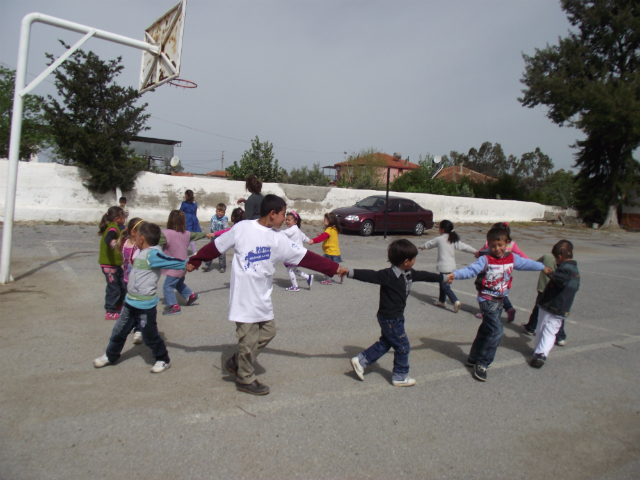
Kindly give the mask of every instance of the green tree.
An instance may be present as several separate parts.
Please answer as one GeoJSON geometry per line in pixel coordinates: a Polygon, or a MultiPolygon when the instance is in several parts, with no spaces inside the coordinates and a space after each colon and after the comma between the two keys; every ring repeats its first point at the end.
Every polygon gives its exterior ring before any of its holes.
{"type": "Polygon", "coordinates": [[[533,152],[529,152],[522,155],[519,160],[512,156],[511,157],[510,171],[516,178],[524,190],[529,193],[540,188],[553,170],[554,166],[553,161],[538,148],[533,152]]]}
{"type": "Polygon", "coordinates": [[[526,87],[519,101],[525,106],[531,108],[541,104],[548,107],[547,117],[560,126],[566,125],[580,129],[587,138],[576,142],[576,165],[580,170],[578,176],[581,200],[603,199],[598,206],[591,203],[605,219],[602,226],[617,225],[617,208],[628,196],[630,187],[637,183],[638,162],[633,158],[633,151],[640,146],[640,3],[633,0],[561,0],[562,7],[575,30],[569,32],[568,37],[559,39],[559,44],[536,50],[534,57],[523,55],[526,70],[521,81],[526,87]]]}
{"type": "Polygon", "coordinates": [[[273,145],[267,141],[261,143],[257,135],[251,142],[251,149],[244,152],[239,164],[236,160],[232,165],[225,169],[230,174],[229,178],[232,180],[245,180],[250,174],[254,174],[257,178],[263,182],[279,182],[287,172],[283,169],[279,168],[277,159],[274,159],[273,150],[273,145]]]}
{"type": "MultiPolygon", "coordinates": [[[[137,174],[146,169],[147,161],[135,155],[129,145],[131,140],[142,130],[148,130],[144,125],[149,115],[143,113],[147,105],[135,106],[140,95],[135,88],[118,86],[113,79],[122,72],[121,57],[107,62],[102,60],[94,53],[78,50],[57,69],[55,75],[55,83],[62,105],[50,95],[45,106],[45,118],[51,126],[51,131],[56,144],[55,152],[64,164],[76,165],[86,170],[90,176],[85,184],[89,190],[104,193],[118,187],[125,191],[132,190],[137,174]]],[[[46,54],[52,63],[55,59],[53,55],[46,54]]]]}
{"type": "Polygon", "coordinates": [[[471,148],[468,153],[467,160],[464,165],[473,170],[491,177],[497,178],[509,172],[510,167],[515,162],[515,157],[511,154],[508,158],[504,153],[501,146],[498,142],[494,145],[490,142],[484,142],[478,150],[471,148]]]}
{"type": "Polygon", "coordinates": [[[314,163],[312,169],[308,169],[308,167],[304,166],[299,169],[293,168],[286,178],[286,183],[292,184],[322,186],[327,186],[329,182],[328,178],[324,174],[320,169],[320,163],[314,163]]]}
{"type": "Polygon", "coordinates": [[[575,175],[573,172],[560,169],[547,177],[542,188],[542,193],[549,199],[548,202],[552,204],[567,207],[571,207],[575,205],[576,197],[576,180],[575,175]]]}
{"type": "MultiPolygon", "coordinates": [[[[24,95],[23,113],[19,159],[27,162],[31,156],[50,145],[51,139],[48,123],[44,118],[43,111],[44,99],[36,95],[24,95]]],[[[0,158],[8,158],[9,154],[10,133],[13,108],[13,98],[15,86],[15,71],[0,66],[0,158]]]]}

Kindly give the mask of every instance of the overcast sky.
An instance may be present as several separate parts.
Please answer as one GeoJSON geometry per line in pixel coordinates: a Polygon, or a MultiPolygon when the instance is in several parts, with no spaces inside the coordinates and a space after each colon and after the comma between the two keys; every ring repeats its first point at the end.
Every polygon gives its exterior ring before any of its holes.
{"type": "MultiPolygon", "coordinates": [[[[197,83],[198,89],[186,90],[165,86],[144,95],[151,129],[141,135],[182,141],[182,147],[175,149],[187,172],[200,173],[220,168],[222,150],[226,166],[239,159],[255,136],[273,143],[275,156],[286,170],[319,162],[323,166],[344,161],[344,154],[371,147],[390,154],[398,152],[416,163],[420,154],[444,155],[453,150],[463,153],[488,141],[501,144],[506,154],[520,155],[539,147],[552,158],[556,168],[569,168],[573,163],[573,150],[569,147],[580,135],[575,129],[558,127],[545,117],[545,108],[525,109],[516,99],[522,93],[523,53],[529,54],[567,34],[570,26],[557,0],[309,1],[188,0],[180,77],[197,83]]],[[[0,62],[11,69],[16,67],[20,21],[29,12],[39,12],[142,40],[144,29],[178,2],[174,0],[18,0],[0,0],[0,62]]],[[[73,45],[82,35],[36,23],[32,29],[28,71],[37,76],[46,66],[45,52],[63,54],[58,38],[73,45]]],[[[83,48],[92,50],[106,60],[122,55],[124,70],[117,82],[138,88],[142,51],[92,38],[83,48]]],[[[44,82],[31,93],[42,95],[55,94],[54,84],[44,82]]]]}

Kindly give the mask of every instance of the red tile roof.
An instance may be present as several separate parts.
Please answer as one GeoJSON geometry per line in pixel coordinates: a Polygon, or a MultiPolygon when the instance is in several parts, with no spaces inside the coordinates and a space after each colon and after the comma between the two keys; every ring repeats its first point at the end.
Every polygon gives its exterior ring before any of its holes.
{"type": "Polygon", "coordinates": [[[225,171],[221,170],[213,170],[215,171],[208,172],[203,174],[203,175],[221,177],[225,177],[229,176],[229,173],[225,171]]]}
{"type": "Polygon", "coordinates": [[[474,182],[483,183],[496,181],[496,179],[480,173],[463,166],[452,166],[443,169],[437,174],[435,178],[439,178],[449,182],[456,182],[465,177],[470,177],[474,182]]]}
{"type": "MultiPolygon", "coordinates": [[[[399,159],[387,154],[383,153],[376,153],[376,160],[380,160],[387,163],[380,166],[385,167],[397,168],[400,169],[411,170],[419,168],[419,165],[405,160],[399,159]]],[[[349,160],[344,162],[334,164],[335,167],[345,166],[349,165],[349,160]]],[[[359,164],[364,164],[364,159],[360,158],[359,164]]]]}

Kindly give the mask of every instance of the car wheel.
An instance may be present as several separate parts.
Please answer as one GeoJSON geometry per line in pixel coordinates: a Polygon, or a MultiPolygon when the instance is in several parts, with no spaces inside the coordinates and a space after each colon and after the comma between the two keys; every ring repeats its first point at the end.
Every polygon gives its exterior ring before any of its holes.
{"type": "Polygon", "coordinates": [[[361,224],[359,232],[362,236],[368,236],[372,235],[374,226],[373,223],[369,219],[361,224]]]}
{"type": "Polygon", "coordinates": [[[414,235],[419,236],[420,236],[424,233],[425,229],[425,227],[424,223],[420,221],[415,226],[413,231],[414,235]]]}

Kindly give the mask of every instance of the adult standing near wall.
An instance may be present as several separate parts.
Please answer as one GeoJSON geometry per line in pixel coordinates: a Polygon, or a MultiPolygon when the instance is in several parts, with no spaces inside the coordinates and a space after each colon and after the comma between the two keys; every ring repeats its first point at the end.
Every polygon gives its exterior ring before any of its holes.
{"type": "MultiPolygon", "coordinates": [[[[197,217],[197,202],[195,202],[194,192],[191,190],[186,190],[185,195],[185,201],[182,202],[180,210],[185,213],[186,221],[186,230],[192,232],[202,232],[199,221],[197,217]]],[[[196,251],[195,242],[191,241],[190,245],[193,255],[196,251]]]]}
{"type": "Polygon", "coordinates": [[[246,199],[242,198],[238,200],[238,204],[245,202],[245,216],[247,220],[260,219],[260,207],[264,197],[261,193],[262,183],[253,173],[247,177],[245,189],[252,194],[246,199]]]}

